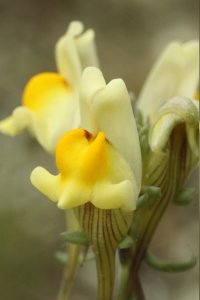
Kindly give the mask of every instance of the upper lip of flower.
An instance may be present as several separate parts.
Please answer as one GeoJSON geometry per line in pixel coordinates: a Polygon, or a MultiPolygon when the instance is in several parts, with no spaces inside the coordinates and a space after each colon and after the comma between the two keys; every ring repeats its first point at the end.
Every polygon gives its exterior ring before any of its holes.
{"type": "Polygon", "coordinates": [[[89,29],[83,33],[84,27],[82,23],[78,21],[73,21],[75,22],[71,22],[67,30],[66,34],[59,39],[56,45],[55,51],[57,68],[59,72],[65,79],[74,89],[78,91],[79,87],[80,79],[81,81],[82,72],[86,67],[90,66],[94,66],[98,67],[99,65],[98,58],[94,41],[95,32],[91,29],[89,29]]]}
{"type": "Polygon", "coordinates": [[[195,145],[194,141],[191,140],[195,139],[195,134],[194,137],[192,132],[198,130],[199,119],[199,115],[198,101],[182,97],[174,97],[164,104],[158,111],[152,124],[150,128],[149,135],[149,142],[150,146],[153,151],[162,151],[164,148],[168,140],[171,133],[175,126],[181,123],[186,123],[186,132],[188,139],[189,144],[192,142],[191,148],[196,155],[198,155],[198,145],[195,145]]]}
{"type": "Polygon", "coordinates": [[[102,130],[105,134],[107,139],[110,141],[123,157],[129,165],[135,177],[137,184],[137,194],[139,194],[141,183],[141,155],[138,134],[134,117],[132,111],[132,109],[128,92],[124,83],[121,79],[115,79],[106,85],[105,81],[100,70],[93,67],[87,67],[83,73],[80,88],[80,103],[81,127],[92,133],[94,137],[102,130]]]}
{"type": "Polygon", "coordinates": [[[153,66],[145,82],[138,98],[137,105],[144,115],[149,117],[151,121],[152,121],[157,111],[161,106],[164,103],[173,97],[178,96],[193,98],[198,88],[199,80],[199,41],[191,41],[186,43],[172,42],[165,48],[163,52],[153,66]]]}

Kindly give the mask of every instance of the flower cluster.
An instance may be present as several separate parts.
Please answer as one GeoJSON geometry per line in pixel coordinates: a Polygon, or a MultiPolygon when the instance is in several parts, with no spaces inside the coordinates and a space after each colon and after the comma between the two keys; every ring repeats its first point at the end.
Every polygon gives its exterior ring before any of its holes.
{"type": "MultiPolygon", "coordinates": [[[[78,229],[63,235],[68,242],[76,244],[69,248],[69,260],[73,261],[73,268],[68,270],[73,274],[78,264],[78,256],[81,250],[80,244],[88,247],[92,245],[97,267],[98,281],[98,300],[112,300],[115,277],[115,251],[120,248],[120,260],[126,275],[122,272],[122,285],[118,296],[124,300],[128,300],[139,292],[138,273],[141,263],[145,259],[153,266],[168,271],[168,265],[163,263],[161,268],[158,262],[148,251],[148,246],[163,214],[171,202],[181,203],[188,200],[188,191],[182,188],[185,180],[198,162],[199,101],[197,100],[198,86],[198,42],[194,41],[184,44],[173,42],[169,44],[153,67],[136,102],[136,112],[134,117],[128,91],[123,80],[117,78],[106,84],[102,73],[98,68],[98,60],[95,47],[93,29],[83,33],[83,25],[79,22],[72,22],[66,33],[56,44],[56,60],[58,73],[44,73],[34,76],[28,83],[23,93],[22,106],[16,108],[11,116],[0,122],[0,132],[14,136],[27,128],[47,152],[55,153],[58,174],[53,175],[40,166],[31,173],[31,183],[51,200],[57,202],[58,208],[68,211],[67,218],[79,223],[67,229],[78,229]]],[[[194,256],[191,261],[178,265],[170,265],[170,269],[187,269],[197,264],[194,256]]],[[[60,294],[60,299],[68,298],[69,290],[68,281],[60,294]]]]}

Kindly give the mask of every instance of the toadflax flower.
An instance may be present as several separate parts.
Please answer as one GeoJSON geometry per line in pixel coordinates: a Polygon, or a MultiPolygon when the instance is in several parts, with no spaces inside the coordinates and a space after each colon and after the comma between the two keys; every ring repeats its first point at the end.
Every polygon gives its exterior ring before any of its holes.
{"type": "Polygon", "coordinates": [[[17,107],[13,112],[11,116],[0,122],[0,132],[13,136],[17,135],[27,128],[33,136],[35,136],[39,143],[49,152],[54,153],[58,141],[64,133],[72,129],[80,126],[80,119],[78,95],[81,75],[85,67],[90,66],[98,66],[98,60],[95,47],[94,38],[94,31],[90,29],[83,33],[83,24],[77,21],[71,22],[65,35],[58,40],[55,51],[56,61],[58,73],[42,73],[32,77],[25,87],[22,98],[22,106],[17,107]]]}
{"type": "Polygon", "coordinates": [[[164,50],[161,55],[155,63],[150,72],[139,95],[137,105],[145,117],[149,117],[152,121],[155,114],[162,104],[163,104],[171,98],[175,96],[180,96],[189,98],[193,98],[197,91],[199,83],[199,45],[198,41],[192,41],[185,43],[175,42],[169,44],[164,50]]]}
{"type": "Polygon", "coordinates": [[[95,254],[98,274],[99,294],[99,300],[111,299],[114,281],[115,253],[117,246],[125,237],[132,221],[132,213],[135,208],[141,184],[141,158],[139,140],[128,92],[123,81],[119,78],[106,84],[101,72],[97,69],[92,67],[85,70],[81,79],[80,98],[81,128],[72,130],[64,135],[58,143],[56,151],[56,161],[59,172],[55,177],[41,167],[37,167],[31,174],[31,180],[33,185],[53,201],[58,203],[58,207],[62,209],[73,208],[74,213],[91,242],[95,254]]]}
{"type": "MultiPolygon", "coordinates": [[[[139,126],[139,132],[141,144],[141,148],[146,150],[143,153],[143,166],[142,193],[148,193],[148,200],[135,212],[131,230],[132,238],[137,240],[132,249],[121,251],[122,261],[132,260],[132,264],[127,266],[129,274],[124,293],[123,300],[128,300],[131,294],[133,282],[137,279],[139,269],[144,256],[148,257],[148,263],[159,269],[170,271],[175,270],[185,270],[195,265],[196,261],[194,257],[188,262],[181,264],[176,264],[160,263],[156,264],[155,260],[150,254],[146,254],[149,245],[153,235],[164,213],[169,205],[175,201],[180,192],[184,199],[184,190],[182,186],[192,170],[197,165],[199,157],[199,101],[195,99],[198,86],[198,42],[194,41],[185,44],[173,43],[168,46],[156,63],[149,75],[138,100],[138,107],[148,122],[145,124],[141,122],[139,126]]],[[[189,195],[186,191],[185,196],[189,195]]]]}

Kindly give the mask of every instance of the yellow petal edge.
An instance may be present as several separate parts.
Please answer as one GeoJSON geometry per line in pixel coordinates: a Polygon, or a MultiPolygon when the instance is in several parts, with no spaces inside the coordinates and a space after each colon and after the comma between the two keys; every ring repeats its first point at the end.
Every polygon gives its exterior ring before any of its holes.
{"type": "Polygon", "coordinates": [[[65,209],[72,208],[90,202],[95,206],[102,209],[113,209],[121,207],[128,210],[134,210],[136,206],[136,185],[134,177],[129,166],[122,157],[110,143],[106,138],[104,132],[99,132],[95,137],[90,133],[83,129],[75,129],[64,135],[60,140],[57,147],[56,156],[56,161],[60,174],[56,176],[51,175],[44,169],[39,167],[34,170],[31,175],[31,181],[33,185],[53,201],[58,202],[58,208],[65,209]]]}

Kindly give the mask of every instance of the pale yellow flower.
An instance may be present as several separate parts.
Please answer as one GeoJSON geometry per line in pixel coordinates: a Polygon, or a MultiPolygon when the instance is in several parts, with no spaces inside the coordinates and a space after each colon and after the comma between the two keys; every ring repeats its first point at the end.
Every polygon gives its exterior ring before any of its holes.
{"type": "Polygon", "coordinates": [[[174,42],[170,43],[164,50],[153,66],[139,95],[137,104],[139,109],[140,109],[145,117],[149,117],[151,121],[152,121],[158,109],[166,102],[173,97],[180,96],[193,99],[198,89],[199,81],[199,41],[191,41],[186,43],[174,42]]]}
{"type": "Polygon", "coordinates": [[[71,131],[63,136],[59,141],[56,152],[56,162],[60,173],[56,176],[51,175],[44,169],[40,167],[36,168],[32,173],[31,178],[32,183],[43,193],[53,201],[58,202],[58,208],[65,209],[75,207],[90,202],[98,208],[105,209],[113,209],[121,207],[128,210],[133,210],[136,206],[136,201],[140,190],[141,182],[141,163],[140,148],[136,126],[132,111],[128,92],[124,83],[121,79],[112,80],[107,86],[101,72],[95,68],[87,68],[84,72],[81,82],[80,95],[80,103],[81,123],[82,129],[78,129],[71,131]]]}
{"type": "Polygon", "coordinates": [[[58,141],[64,133],[72,129],[80,126],[80,117],[78,95],[81,75],[85,67],[90,66],[98,66],[98,61],[94,41],[94,31],[90,29],[83,33],[83,24],[77,21],[70,24],[65,35],[59,39],[56,45],[56,62],[59,73],[41,73],[31,78],[25,88],[22,99],[22,105],[16,108],[11,116],[0,122],[0,132],[13,136],[15,136],[27,128],[33,136],[35,136],[39,143],[49,152],[54,153],[58,141]]]}
{"type": "Polygon", "coordinates": [[[173,130],[177,125],[185,123],[186,134],[188,143],[190,148],[195,156],[198,157],[199,155],[198,135],[199,113],[199,101],[197,100],[187,98],[183,97],[174,97],[164,104],[158,111],[156,115],[153,123],[150,128],[149,137],[149,144],[152,151],[158,152],[163,151],[173,131],[173,130]]]}

